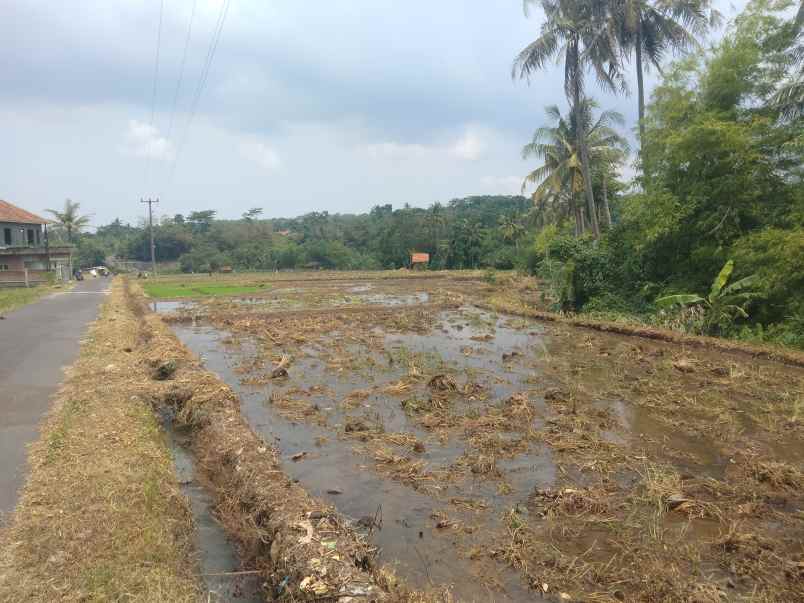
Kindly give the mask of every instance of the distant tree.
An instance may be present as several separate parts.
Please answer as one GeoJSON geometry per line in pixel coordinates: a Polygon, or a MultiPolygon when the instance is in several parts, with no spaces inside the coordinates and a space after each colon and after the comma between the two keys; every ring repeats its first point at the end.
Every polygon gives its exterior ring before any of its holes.
{"type": "Polygon", "coordinates": [[[87,235],[78,239],[78,265],[83,268],[88,268],[105,264],[107,252],[107,250],[102,241],[96,236],[91,236],[87,235]]]}
{"type": "Polygon", "coordinates": [[[499,217],[499,230],[504,241],[514,244],[515,248],[519,249],[519,241],[523,234],[525,229],[522,225],[514,216],[507,215],[499,217]]]}
{"type": "Polygon", "coordinates": [[[204,210],[202,211],[194,211],[189,214],[186,219],[186,222],[190,224],[195,232],[207,232],[215,218],[217,212],[214,210],[204,210]]]}
{"type": "Polygon", "coordinates": [[[427,214],[427,223],[429,228],[432,248],[433,253],[438,253],[439,243],[441,239],[443,230],[447,223],[447,217],[441,204],[437,202],[432,205],[427,214]]]}
{"type": "Polygon", "coordinates": [[[79,214],[80,202],[74,202],[68,198],[65,201],[64,207],[62,211],[51,209],[45,210],[52,215],[60,228],[65,231],[69,243],[73,243],[73,236],[78,234],[89,224],[90,216],[79,214]]]}
{"type": "Polygon", "coordinates": [[[242,218],[246,221],[252,221],[257,219],[263,212],[262,208],[255,207],[250,209],[242,214],[242,218]]]}

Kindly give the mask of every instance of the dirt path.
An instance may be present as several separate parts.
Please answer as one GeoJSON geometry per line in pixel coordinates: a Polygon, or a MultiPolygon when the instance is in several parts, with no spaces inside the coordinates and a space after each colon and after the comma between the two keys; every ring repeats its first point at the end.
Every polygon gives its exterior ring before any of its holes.
{"type": "Polygon", "coordinates": [[[99,279],[80,282],[74,290],[56,294],[7,314],[4,320],[0,321],[0,395],[0,524],[5,515],[11,512],[16,504],[19,490],[24,480],[27,445],[37,438],[39,423],[50,406],[50,400],[63,378],[62,369],[74,360],[78,352],[81,337],[88,323],[95,318],[100,303],[109,286],[109,280],[99,279]]]}

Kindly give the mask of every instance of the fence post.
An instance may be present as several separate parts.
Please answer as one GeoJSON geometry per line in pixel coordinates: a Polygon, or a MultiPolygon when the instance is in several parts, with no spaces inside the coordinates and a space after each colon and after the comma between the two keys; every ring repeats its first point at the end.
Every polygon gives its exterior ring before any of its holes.
{"type": "Polygon", "coordinates": [[[27,289],[29,286],[29,279],[28,268],[26,267],[24,267],[24,275],[25,285],[27,289]]]}

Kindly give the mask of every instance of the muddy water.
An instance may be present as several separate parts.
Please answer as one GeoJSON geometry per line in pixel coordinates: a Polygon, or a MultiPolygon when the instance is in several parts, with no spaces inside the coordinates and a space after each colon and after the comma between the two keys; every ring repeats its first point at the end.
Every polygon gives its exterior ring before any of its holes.
{"type": "MultiPolygon", "coordinates": [[[[463,534],[436,528],[433,513],[446,508],[454,497],[489,507],[482,518],[476,511],[448,509],[450,520],[485,527],[498,522],[501,511],[513,507],[535,487],[548,487],[555,479],[555,469],[546,450],[540,449],[514,459],[501,461],[513,493],[498,496],[495,483],[473,480],[459,488],[445,484],[441,495],[431,496],[381,476],[373,470],[371,460],[354,453],[355,442],[338,438],[337,433],[346,417],[336,402],[351,391],[376,384],[377,380],[392,382],[404,373],[401,367],[387,367],[379,378],[370,371],[346,371],[337,375],[329,374],[314,348],[307,349],[308,357],[295,360],[290,382],[283,383],[282,389],[307,388],[316,385],[326,385],[326,391],[309,397],[327,417],[326,426],[284,419],[268,401],[272,386],[243,385],[239,365],[254,354],[248,341],[237,348],[223,344],[230,334],[205,326],[174,326],[174,330],[183,343],[202,358],[207,368],[217,373],[240,397],[242,414],[257,433],[280,449],[284,470],[312,494],[336,506],[347,517],[355,520],[382,515],[382,528],[372,532],[371,540],[381,549],[382,560],[392,566],[412,587],[449,586],[460,600],[539,601],[521,581],[520,575],[480,555],[481,560],[467,560],[463,534]],[[308,455],[294,463],[290,457],[303,451],[308,455]]],[[[427,441],[427,452],[422,456],[433,469],[448,468],[465,450],[460,442],[435,442],[399,410],[399,400],[387,397],[373,396],[363,401],[364,408],[389,431],[405,431],[427,441]]],[[[446,345],[440,337],[421,336],[420,341],[407,335],[388,336],[387,351],[405,347],[424,354],[439,346],[444,363],[466,359],[460,349],[478,331],[444,321],[443,329],[457,336],[446,345]]],[[[539,337],[505,330],[496,345],[510,349],[527,346],[539,337]]],[[[521,384],[517,379],[490,378],[496,395],[516,390],[521,384]]],[[[479,355],[470,362],[477,371],[494,362],[479,355]]],[[[483,342],[491,354],[500,351],[488,342],[483,342]]],[[[380,363],[385,359],[376,353],[371,360],[380,363]]]]}
{"type": "Polygon", "coordinates": [[[182,492],[189,500],[196,528],[195,543],[199,556],[199,564],[207,594],[204,600],[221,603],[237,602],[242,603],[260,603],[265,601],[262,592],[262,580],[257,576],[236,574],[242,569],[234,546],[212,513],[213,501],[205,489],[196,480],[194,463],[191,455],[187,449],[188,441],[184,435],[174,429],[170,417],[164,416],[162,422],[173,457],[176,473],[182,492]]]}
{"type": "MultiPolygon", "coordinates": [[[[537,411],[532,426],[538,430],[553,411],[538,393],[551,383],[550,358],[562,353],[562,343],[547,336],[540,324],[467,307],[437,313],[432,328],[425,332],[387,332],[379,326],[371,331],[371,346],[367,339],[343,341],[343,333],[322,334],[295,351],[289,379],[261,385],[249,385],[250,377],[265,373],[254,343],[208,326],[174,326],[179,338],[240,395],[243,415],[258,434],[278,447],[285,471],[314,495],[330,502],[352,520],[382,515],[382,528],[370,536],[381,549],[383,561],[392,565],[412,587],[449,586],[460,600],[536,600],[518,576],[482,554],[471,560],[468,552],[486,547],[483,534],[500,530],[503,513],[524,508],[532,491],[555,486],[556,468],[549,449],[530,442],[525,451],[495,460],[508,488],[500,490],[500,480],[471,476],[445,480],[436,488],[424,492],[379,474],[372,459],[354,449],[360,444],[343,436],[345,422],[359,416],[386,432],[411,434],[426,446],[420,457],[434,476],[452,474],[470,447],[462,436],[442,439],[421,427],[400,406],[405,396],[416,397],[417,391],[395,396],[382,390],[405,377],[413,365],[424,375],[455,374],[460,386],[476,382],[489,394],[486,400],[462,400],[457,412],[478,415],[518,393],[527,392],[537,411]],[[315,406],[316,418],[289,419],[268,401],[272,393],[284,399],[298,399],[315,406]],[[434,527],[443,513],[452,521],[474,528],[468,533],[434,527]],[[367,390],[368,396],[352,404],[343,404],[354,390],[367,390]],[[302,452],[307,454],[296,463],[291,457],[302,452]]],[[[600,394],[591,404],[615,417],[612,428],[600,431],[603,439],[673,463],[683,472],[720,479],[729,460],[712,441],[666,426],[652,410],[623,400],[606,391],[612,376],[604,364],[590,364],[583,359],[584,386],[600,394]]],[[[517,439],[516,433],[499,432],[499,439],[517,439]]],[[[360,287],[355,294],[368,293],[360,287]]]]}

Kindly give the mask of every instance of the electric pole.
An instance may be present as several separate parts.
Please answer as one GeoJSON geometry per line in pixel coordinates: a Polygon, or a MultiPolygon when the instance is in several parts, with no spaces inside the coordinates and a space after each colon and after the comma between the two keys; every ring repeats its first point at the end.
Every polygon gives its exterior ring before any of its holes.
{"type": "Polygon", "coordinates": [[[155,247],[153,229],[152,208],[152,204],[159,202],[159,198],[155,199],[147,198],[149,199],[141,199],[141,203],[148,203],[148,213],[150,237],[150,248],[152,268],[154,278],[157,274],[155,256],[155,247]]]}

